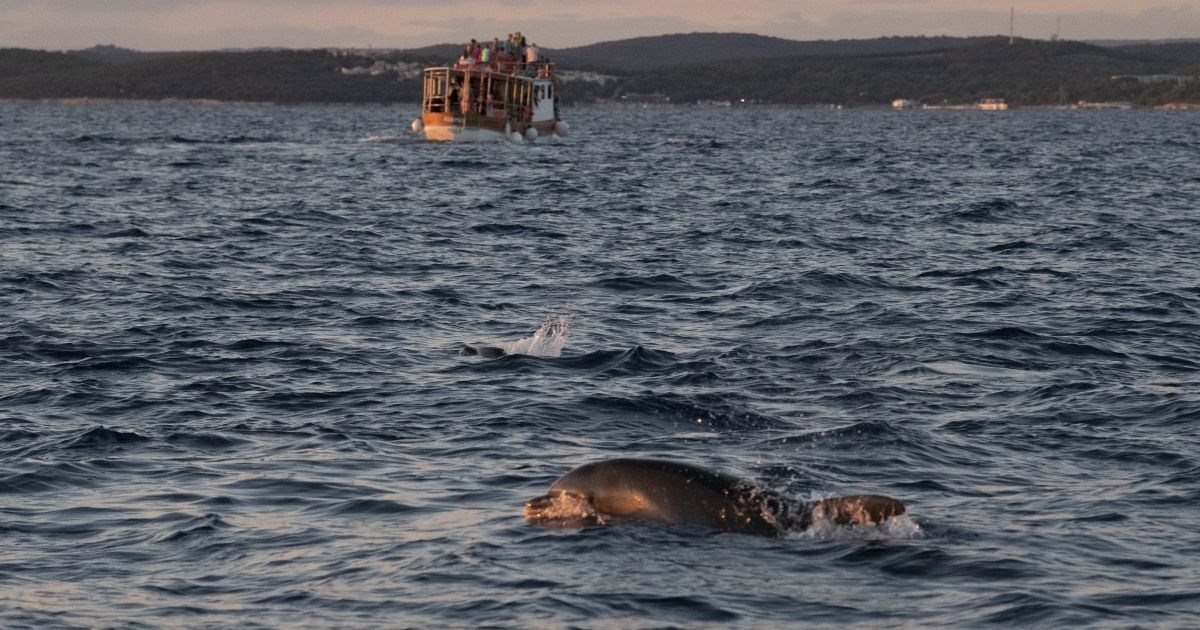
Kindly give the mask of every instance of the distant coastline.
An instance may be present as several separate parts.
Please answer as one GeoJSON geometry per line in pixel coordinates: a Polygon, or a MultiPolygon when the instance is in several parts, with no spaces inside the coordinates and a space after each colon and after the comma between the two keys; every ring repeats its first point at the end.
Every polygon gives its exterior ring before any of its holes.
{"type": "MultiPolygon", "coordinates": [[[[930,106],[967,105],[985,99],[1002,99],[1014,107],[1119,103],[1134,107],[1190,107],[1200,103],[1200,41],[1093,43],[1018,39],[1010,45],[1007,37],[896,37],[861,40],[802,42],[747,34],[695,33],[606,42],[575,48],[543,51],[559,64],[565,103],[609,102],[883,107],[899,98],[930,106]]],[[[420,101],[420,67],[446,64],[455,56],[456,44],[409,50],[320,49],[177,52],[142,52],[108,46],[64,52],[0,48],[0,100],[79,102],[127,101],[199,104],[217,103],[308,104],[350,103],[408,104],[420,101]]]]}
{"type": "Polygon", "coordinates": [[[0,103],[16,104],[29,103],[37,103],[70,106],[111,105],[169,106],[221,107],[228,106],[255,107],[270,107],[342,105],[361,107],[387,107],[397,105],[419,107],[420,101],[368,102],[285,102],[234,100],[165,98],[157,99],[107,98],[80,97],[46,98],[33,99],[0,97],[0,103]]]}

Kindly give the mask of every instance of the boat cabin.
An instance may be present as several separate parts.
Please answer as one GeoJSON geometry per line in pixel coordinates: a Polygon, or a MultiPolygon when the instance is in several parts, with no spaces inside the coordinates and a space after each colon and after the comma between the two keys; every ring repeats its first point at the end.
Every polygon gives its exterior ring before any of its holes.
{"type": "Polygon", "coordinates": [[[451,67],[435,67],[425,69],[421,120],[426,137],[433,140],[476,139],[467,136],[503,134],[506,139],[514,133],[531,140],[555,131],[555,124],[558,120],[558,96],[551,63],[531,63],[499,62],[488,64],[462,64],[451,67]]]}

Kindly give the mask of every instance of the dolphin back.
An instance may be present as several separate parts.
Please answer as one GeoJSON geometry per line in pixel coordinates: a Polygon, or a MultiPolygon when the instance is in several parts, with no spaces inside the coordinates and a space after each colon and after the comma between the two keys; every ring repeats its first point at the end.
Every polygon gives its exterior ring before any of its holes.
{"type": "Polygon", "coordinates": [[[472,346],[464,344],[459,351],[459,356],[480,356],[486,358],[497,358],[507,355],[506,351],[502,348],[490,346],[472,346]]]}
{"type": "Polygon", "coordinates": [[[618,458],[587,464],[574,469],[555,481],[546,495],[527,502],[525,512],[528,521],[555,526],[577,526],[631,519],[704,526],[718,531],[737,532],[776,537],[793,530],[803,530],[819,523],[874,526],[905,513],[904,503],[881,495],[858,495],[825,499],[806,504],[791,501],[768,489],[760,489],[742,480],[687,464],[655,459],[618,458]]]}
{"type": "Polygon", "coordinates": [[[568,494],[584,498],[600,513],[614,517],[699,525],[718,530],[773,536],[783,535],[785,529],[775,521],[757,498],[759,494],[752,486],[738,479],[691,465],[661,460],[620,458],[584,465],[569,472],[551,486],[550,494],[568,494]]]}

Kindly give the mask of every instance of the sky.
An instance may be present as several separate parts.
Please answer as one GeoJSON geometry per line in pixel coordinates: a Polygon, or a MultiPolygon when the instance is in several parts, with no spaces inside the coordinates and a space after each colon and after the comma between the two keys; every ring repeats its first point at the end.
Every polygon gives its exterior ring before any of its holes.
{"type": "Polygon", "coordinates": [[[84,48],[102,44],[145,50],[189,50],[264,47],[351,47],[406,48],[495,37],[519,30],[542,47],[561,48],[632,37],[689,32],[747,32],[799,40],[861,38],[897,35],[981,35],[1008,34],[1010,6],[1016,10],[1015,28],[1017,36],[1046,39],[1057,32],[1064,39],[1155,39],[1200,37],[1200,0],[571,0],[158,0],[0,0],[0,46],[55,50],[84,48]]]}

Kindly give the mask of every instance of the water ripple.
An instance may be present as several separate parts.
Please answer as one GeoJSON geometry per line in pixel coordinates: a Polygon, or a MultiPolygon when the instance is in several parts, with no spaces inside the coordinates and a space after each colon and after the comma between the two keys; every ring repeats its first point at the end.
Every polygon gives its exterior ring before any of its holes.
{"type": "Polygon", "coordinates": [[[4,627],[172,626],[319,627],[866,625],[1190,626],[1199,610],[1195,525],[1200,504],[1200,221],[1200,180],[1191,173],[1200,129],[1185,113],[1014,110],[1001,117],[969,112],[594,107],[567,110],[578,132],[564,144],[466,146],[421,143],[401,132],[412,108],[0,103],[0,532],[4,627]],[[862,492],[895,495],[907,504],[909,520],[871,531],[836,527],[770,540],[655,523],[550,531],[524,524],[520,507],[574,465],[627,454],[676,459],[742,476],[802,501],[862,492]],[[463,344],[499,348],[485,356],[459,356],[463,344]]]}

